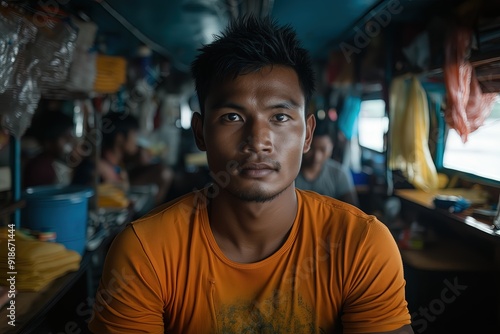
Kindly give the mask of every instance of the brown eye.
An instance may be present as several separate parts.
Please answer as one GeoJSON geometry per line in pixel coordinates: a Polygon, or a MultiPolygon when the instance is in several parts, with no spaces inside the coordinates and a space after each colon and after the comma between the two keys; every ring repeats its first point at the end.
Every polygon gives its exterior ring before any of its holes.
{"type": "Polygon", "coordinates": [[[291,119],[290,118],[288,115],[284,114],[276,114],[274,117],[275,120],[279,122],[285,122],[291,119]]]}
{"type": "Polygon", "coordinates": [[[242,119],[238,114],[234,113],[230,113],[223,115],[222,118],[224,121],[231,122],[236,122],[242,120],[242,119]]]}

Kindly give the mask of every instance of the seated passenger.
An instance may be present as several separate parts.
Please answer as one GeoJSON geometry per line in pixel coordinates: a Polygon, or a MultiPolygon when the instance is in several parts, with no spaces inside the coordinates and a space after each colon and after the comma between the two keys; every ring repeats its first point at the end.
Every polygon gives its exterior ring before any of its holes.
{"type": "Polygon", "coordinates": [[[102,139],[101,157],[97,169],[102,183],[110,183],[119,186],[126,191],[133,187],[132,192],[139,191],[142,186],[157,186],[152,201],[147,207],[154,206],[163,203],[165,199],[173,178],[173,173],[171,169],[161,163],[153,162],[146,148],[139,146],[137,141],[139,129],[139,125],[138,121],[134,116],[126,114],[111,113],[103,117],[102,123],[103,141],[102,139]]]}
{"type": "Polygon", "coordinates": [[[327,128],[326,123],[318,123],[313,138],[310,151],[304,154],[300,172],[295,181],[296,187],[305,190],[309,190],[338,199],[356,206],[358,205],[358,200],[351,174],[338,162],[331,158],[334,145],[327,128]]]}
{"type": "Polygon", "coordinates": [[[154,205],[159,205],[166,201],[167,194],[170,189],[174,176],[173,169],[154,159],[149,148],[143,145],[139,145],[138,150],[135,155],[125,157],[125,165],[128,173],[130,185],[133,186],[140,186],[149,184],[153,184],[157,185],[158,189],[154,199],[154,205]]]}
{"type": "Polygon", "coordinates": [[[138,150],[137,141],[137,137],[139,128],[139,124],[137,120],[134,116],[128,114],[112,112],[104,116],[102,120],[102,134],[101,157],[98,163],[97,171],[102,183],[111,183],[120,187],[125,190],[129,190],[130,184],[128,174],[124,164],[125,155],[135,155],[138,150]]]}
{"type": "Polygon", "coordinates": [[[74,144],[73,125],[73,121],[71,117],[59,111],[48,111],[42,115],[37,123],[33,125],[33,133],[41,147],[41,152],[26,162],[23,175],[23,183],[24,187],[29,187],[41,185],[52,185],[56,184],[67,185],[71,183],[72,175],[72,169],[68,164],[68,156],[72,152],[74,144]]]}

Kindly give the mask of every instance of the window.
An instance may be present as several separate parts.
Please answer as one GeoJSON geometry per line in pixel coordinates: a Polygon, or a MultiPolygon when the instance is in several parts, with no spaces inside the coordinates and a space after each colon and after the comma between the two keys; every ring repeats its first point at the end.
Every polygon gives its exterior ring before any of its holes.
{"type": "Polygon", "coordinates": [[[358,124],[359,142],[360,146],[379,152],[384,152],[384,135],[387,131],[389,122],[388,118],[385,114],[385,101],[381,99],[375,100],[366,100],[361,102],[360,113],[358,119],[358,124]]]}
{"type": "Polygon", "coordinates": [[[455,130],[451,129],[449,130],[445,146],[443,161],[443,167],[454,170],[476,175],[485,178],[500,182],[500,99],[498,96],[491,113],[482,126],[474,132],[468,136],[468,141],[464,144],[455,130]]]}

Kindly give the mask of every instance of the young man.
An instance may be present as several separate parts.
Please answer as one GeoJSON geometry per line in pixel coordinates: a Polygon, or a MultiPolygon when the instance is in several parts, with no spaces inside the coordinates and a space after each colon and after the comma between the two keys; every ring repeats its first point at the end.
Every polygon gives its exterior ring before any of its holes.
{"type": "Polygon", "coordinates": [[[314,191],[320,194],[329,196],[343,201],[356,206],[358,205],[358,200],[352,177],[349,172],[338,162],[331,158],[334,145],[325,123],[320,123],[324,126],[317,126],[314,133],[310,150],[304,155],[300,172],[295,181],[295,186],[300,189],[314,191]]]}
{"type": "Polygon", "coordinates": [[[303,154],[309,150],[315,125],[314,117],[306,115],[305,107],[312,94],[314,82],[308,55],[299,45],[292,29],[278,26],[267,19],[250,18],[230,25],[223,35],[202,49],[192,67],[202,112],[193,116],[192,125],[198,147],[206,151],[211,174],[215,182],[211,187],[191,193],[171,202],[128,227],[115,240],[108,254],[89,327],[95,333],[330,333],[337,331],[345,333],[412,333],[405,295],[401,258],[392,236],[383,224],[353,207],[332,198],[298,190],[294,186],[303,154]]]}

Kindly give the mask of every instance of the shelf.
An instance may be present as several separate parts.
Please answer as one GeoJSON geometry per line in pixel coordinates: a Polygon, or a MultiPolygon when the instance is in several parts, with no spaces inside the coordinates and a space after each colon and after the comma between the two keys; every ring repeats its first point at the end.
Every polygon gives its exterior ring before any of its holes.
{"type": "Polygon", "coordinates": [[[469,60],[473,67],[481,66],[482,65],[500,61],[500,50],[495,50],[497,51],[492,51],[485,53],[479,53],[473,54],[469,60]]]}

